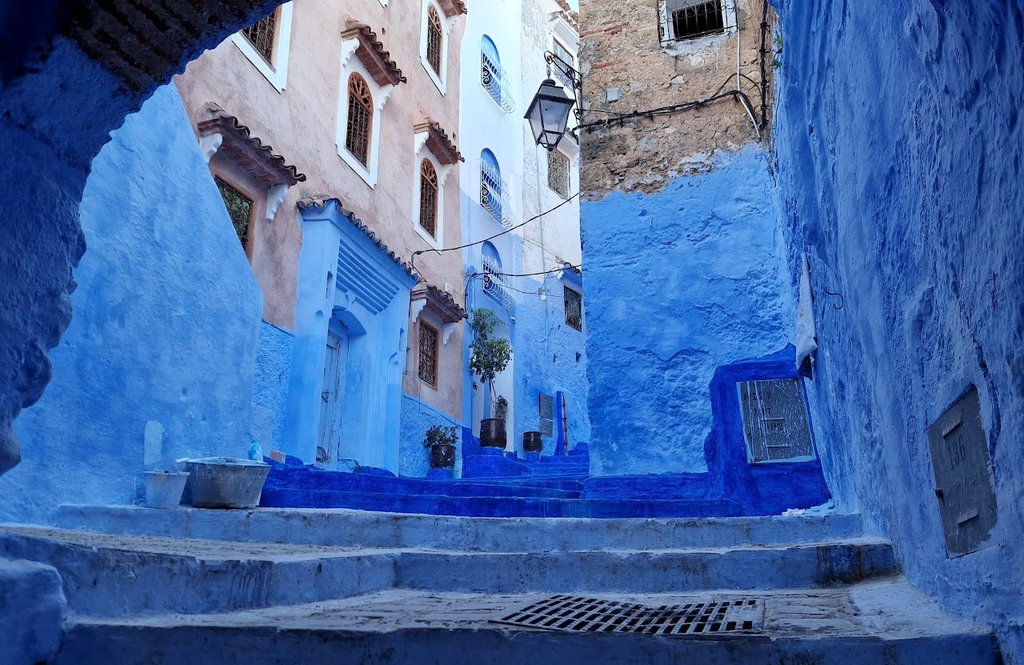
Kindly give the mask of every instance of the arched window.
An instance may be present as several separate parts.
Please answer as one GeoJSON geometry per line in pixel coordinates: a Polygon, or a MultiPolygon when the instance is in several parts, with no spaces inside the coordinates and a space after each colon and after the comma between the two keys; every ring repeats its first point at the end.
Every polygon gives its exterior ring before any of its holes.
{"type": "Polygon", "coordinates": [[[438,196],[438,174],[432,163],[425,158],[421,163],[420,182],[420,213],[419,222],[421,227],[432,237],[437,238],[438,196]]]}
{"type": "Polygon", "coordinates": [[[373,116],[373,99],[367,82],[358,74],[353,73],[349,78],[348,85],[348,100],[346,140],[345,145],[349,152],[364,166],[368,166],[373,116]]]}
{"type": "Polygon", "coordinates": [[[486,149],[481,153],[481,178],[480,201],[482,206],[498,221],[502,221],[502,184],[500,167],[496,158],[490,150],[486,149]]]}
{"type": "Polygon", "coordinates": [[[481,84],[497,103],[501,104],[502,100],[501,83],[501,71],[500,57],[496,46],[489,36],[484,35],[481,42],[481,84]]]}
{"type": "Polygon", "coordinates": [[[438,76],[441,76],[441,62],[443,46],[443,32],[441,20],[439,14],[432,5],[428,10],[427,21],[427,33],[426,56],[428,62],[438,76]]]}

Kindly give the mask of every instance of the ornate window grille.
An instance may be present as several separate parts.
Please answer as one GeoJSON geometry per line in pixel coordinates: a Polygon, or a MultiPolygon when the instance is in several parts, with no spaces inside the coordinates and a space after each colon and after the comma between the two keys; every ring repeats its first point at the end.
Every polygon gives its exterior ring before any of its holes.
{"type": "Polygon", "coordinates": [[[514,314],[515,310],[515,304],[500,267],[485,257],[481,257],[482,270],[483,274],[483,291],[504,307],[510,314],[514,314]]]}
{"type": "Polygon", "coordinates": [[[508,229],[512,224],[511,210],[507,196],[507,187],[498,170],[489,162],[481,161],[480,203],[482,207],[497,221],[508,229]]]}
{"type": "Polygon", "coordinates": [[[269,64],[273,65],[273,59],[279,9],[241,31],[242,35],[252,44],[255,49],[269,64]]]}
{"type": "Polygon", "coordinates": [[[568,198],[569,192],[569,176],[570,162],[569,158],[557,150],[548,151],[548,183],[549,187],[563,198],[568,198]]]}
{"type": "Polygon", "coordinates": [[[253,200],[219,177],[215,177],[215,182],[222,196],[236,232],[243,247],[248,247],[249,230],[253,207],[253,200]]]}
{"type": "Polygon", "coordinates": [[[438,176],[435,168],[429,160],[424,159],[421,164],[420,183],[420,213],[419,222],[421,227],[431,236],[436,238],[438,210],[438,176]]]}
{"type": "Polygon", "coordinates": [[[348,88],[348,108],[346,138],[346,147],[360,163],[366,166],[368,162],[373,116],[373,99],[368,84],[360,75],[354,73],[349,77],[348,88]]]}
{"type": "Polygon", "coordinates": [[[564,287],[564,300],[565,318],[566,324],[578,331],[582,331],[582,297],[580,293],[567,287],[564,287]]]}
{"type": "Polygon", "coordinates": [[[420,379],[432,386],[437,387],[438,369],[438,348],[439,334],[436,329],[421,321],[419,325],[419,351],[418,374],[420,379]]]}
{"type": "Polygon", "coordinates": [[[487,53],[481,52],[481,83],[495,102],[507,113],[514,113],[516,106],[512,95],[506,88],[506,75],[503,69],[487,53]]]}
{"type": "Polygon", "coordinates": [[[427,40],[426,54],[428,62],[438,76],[441,76],[441,62],[443,38],[443,31],[440,16],[434,7],[430,7],[428,11],[427,40]]]}
{"type": "Polygon", "coordinates": [[[552,40],[552,53],[556,56],[556,60],[552,64],[551,68],[554,75],[570,93],[574,88],[574,82],[571,73],[565,67],[574,67],[575,59],[573,55],[557,40],[552,40]]]}
{"type": "Polygon", "coordinates": [[[706,35],[726,32],[732,26],[733,20],[725,14],[732,8],[724,6],[723,0],[662,0],[659,9],[660,30],[663,42],[688,40],[706,35]]]}

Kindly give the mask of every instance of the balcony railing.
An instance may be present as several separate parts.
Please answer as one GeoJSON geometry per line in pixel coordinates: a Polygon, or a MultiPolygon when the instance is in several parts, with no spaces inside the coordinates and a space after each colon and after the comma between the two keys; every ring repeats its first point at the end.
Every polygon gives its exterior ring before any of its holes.
{"type": "Polygon", "coordinates": [[[485,54],[481,54],[481,82],[492,98],[506,113],[514,113],[516,109],[515,101],[507,85],[507,75],[501,67],[485,54]]]}
{"type": "Polygon", "coordinates": [[[510,291],[500,268],[488,259],[482,257],[481,259],[483,278],[483,291],[504,307],[509,314],[514,314],[515,310],[515,302],[510,291]]]}
{"type": "Polygon", "coordinates": [[[481,206],[497,221],[507,229],[514,225],[510,200],[508,194],[509,188],[506,182],[500,178],[500,173],[487,163],[482,163],[481,168],[480,199],[481,206]]]}

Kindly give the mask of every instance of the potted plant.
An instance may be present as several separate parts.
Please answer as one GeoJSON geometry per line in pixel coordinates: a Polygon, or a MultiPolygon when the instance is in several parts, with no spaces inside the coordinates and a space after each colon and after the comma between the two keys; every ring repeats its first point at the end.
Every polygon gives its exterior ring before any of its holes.
{"type": "Polygon", "coordinates": [[[503,396],[499,395],[495,403],[494,413],[494,417],[503,421],[506,421],[506,417],[508,408],[508,400],[503,396]]]}
{"type": "Polygon", "coordinates": [[[437,469],[449,469],[454,467],[455,461],[455,444],[457,440],[457,427],[451,426],[435,425],[428,427],[424,437],[424,446],[430,450],[430,467],[437,469]]]}
{"type": "MultiPolygon", "coordinates": [[[[498,404],[494,391],[493,379],[506,368],[511,358],[512,348],[508,338],[493,336],[498,323],[496,315],[491,311],[477,308],[473,310],[469,325],[474,334],[471,344],[470,368],[486,387],[488,398],[492,409],[498,404]]],[[[505,423],[503,419],[496,417],[493,411],[488,409],[487,417],[481,420],[480,435],[482,447],[504,448],[506,444],[505,423]]]]}

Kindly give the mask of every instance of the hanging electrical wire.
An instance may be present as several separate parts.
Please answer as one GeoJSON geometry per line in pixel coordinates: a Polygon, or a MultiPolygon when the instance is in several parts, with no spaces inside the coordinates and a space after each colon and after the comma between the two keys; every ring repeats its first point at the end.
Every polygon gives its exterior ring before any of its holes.
{"type": "Polygon", "coordinates": [[[414,251],[411,256],[411,266],[415,273],[415,261],[417,257],[423,254],[430,253],[442,254],[447,252],[456,251],[479,245],[507,234],[543,217],[566,205],[573,200],[579,197],[580,192],[577,192],[553,207],[503,231],[478,241],[473,242],[454,247],[437,249],[438,248],[431,248],[414,251]]]}

